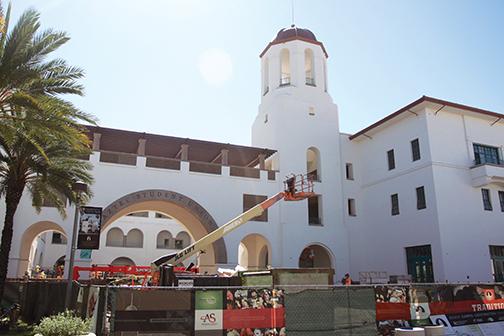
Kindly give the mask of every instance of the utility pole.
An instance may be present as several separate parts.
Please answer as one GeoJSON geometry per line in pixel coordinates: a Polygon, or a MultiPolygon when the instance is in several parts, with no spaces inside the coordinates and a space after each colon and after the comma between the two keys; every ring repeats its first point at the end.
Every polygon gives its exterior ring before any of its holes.
{"type": "Polygon", "coordinates": [[[71,241],[70,258],[67,273],[67,285],[65,299],[65,309],[69,309],[71,304],[71,300],[73,283],[73,270],[75,258],[76,245],[77,235],[77,229],[79,216],[81,193],[83,192],[87,192],[87,185],[83,183],[78,182],[73,184],[73,189],[76,193],[75,212],[74,217],[73,228],[71,232],[71,241]]]}

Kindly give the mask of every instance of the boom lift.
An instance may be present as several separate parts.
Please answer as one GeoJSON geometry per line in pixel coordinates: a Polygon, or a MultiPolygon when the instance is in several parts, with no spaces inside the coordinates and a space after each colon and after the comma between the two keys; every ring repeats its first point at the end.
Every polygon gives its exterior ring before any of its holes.
{"type": "Polygon", "coordinates": [[[173,267],[180,264],[185,260],[198,253],[204,252],[205,249],[220,238],[258,216],[282,199],[286,201],[299,201],[314,196],[313,187],[313,181],[311,177],[307,175],[293,175],[284,181],[284,191],[280,192],[275,195],[251,208],[220,227],[179,252],[166,255],[155,260],[151,263],[152,281],[152,285],[172,285],[174,278],[173,267]]]}

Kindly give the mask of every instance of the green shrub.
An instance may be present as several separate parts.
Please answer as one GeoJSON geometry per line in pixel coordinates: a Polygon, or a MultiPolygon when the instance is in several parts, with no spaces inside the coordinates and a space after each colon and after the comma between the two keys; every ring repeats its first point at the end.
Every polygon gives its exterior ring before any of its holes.
{"type": "Polygon", "coordinates": [[[39,325],[34,328],[34,332],[40,334],[44,336],[79,336],[84,335],[89,333],[90,327],[90,320],[84,320],[76,316],[70,311],[66,311],[56,315],[44,318],[39,325]]]}

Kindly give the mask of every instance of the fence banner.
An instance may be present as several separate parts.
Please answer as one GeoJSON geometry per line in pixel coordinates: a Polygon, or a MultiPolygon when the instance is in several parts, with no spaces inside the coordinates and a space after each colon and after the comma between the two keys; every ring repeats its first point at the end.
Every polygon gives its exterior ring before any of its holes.
{"type": "Polygon", "coordinates": [[[191,335],[194,324],[194,313],[192,309],[192,292],[188,290],[164,289],[148,289],[120,288],[115,290],[115,298],[114,300],[115,312],[112,319],[111,328],[115,336],[128,335],[132,332],[151,334],[171,332],[178,335],[191,335]]]}
{"type": "Polygon", "coordinates": [[[504,335],[504,287],[500,285],[439,285],[425,286],[419,285],[417,286],[379,286],[375,288],[377,325],[380,335],[391,335],[393,330],[398,327],[419,326],[431,324],[443,324],[447,334],[454,333],[469,336],[483,336],[504,335]]]}

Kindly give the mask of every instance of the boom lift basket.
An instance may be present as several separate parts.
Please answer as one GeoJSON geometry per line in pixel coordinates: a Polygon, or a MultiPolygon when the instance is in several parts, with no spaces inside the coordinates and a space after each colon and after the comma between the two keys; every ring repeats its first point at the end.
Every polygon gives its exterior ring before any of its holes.
{"type": "Polygon", "coordinates": [[[310,175],[306,174],[305,175],[299,174],[297,175],[293,174],[284,181],[285,188],[284,189],[284,201],[297,201],[305,199],[311,197],[316,195],[313,191],[313,179],[310,175]]]}

